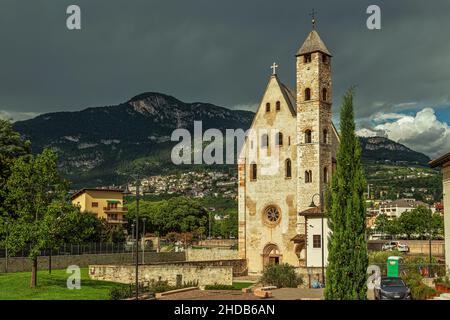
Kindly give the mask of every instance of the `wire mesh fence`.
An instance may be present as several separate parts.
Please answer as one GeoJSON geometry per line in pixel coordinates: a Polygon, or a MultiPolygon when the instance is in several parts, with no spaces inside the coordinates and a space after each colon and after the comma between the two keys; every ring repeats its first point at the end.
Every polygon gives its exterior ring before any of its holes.
{"type": "MultiPolygon", "coordinates": [[[[133,253],[136,249],[136,244],[133,242],[125,242],[121,243],[98,243],[76,244],[64,244],[57,248],[40,250],[39,256],[44,256],[71,255],[100,254],[133,253]]],[[[8,253],[8,257],[27,257],[30,252],[30,247],[28,246],[17,252],[7,251],[5,247],[0,247],[0,258],[4,258],[8,253]]],[[[138,245],[138,250],[146,252],[154,252],[157,250],[150,246],[144,246],[138,245]]]]}
{"type": "MultiPolygon", "coordinates": [[[[399,275],[404,275],[410,273],[418,273],[425,277],[441,277],[446,275],[446,265],[442,263],[428,263],[425,262],[421,263],[399,263],[399,275]]],[[[387,267],[388,269],[387,263],[369,263],[370,266],[374,266],[378,267],[381,276],[387,276],[387,267]]],[[[375,270],[372,267],[371,270],[375,270]]]]}

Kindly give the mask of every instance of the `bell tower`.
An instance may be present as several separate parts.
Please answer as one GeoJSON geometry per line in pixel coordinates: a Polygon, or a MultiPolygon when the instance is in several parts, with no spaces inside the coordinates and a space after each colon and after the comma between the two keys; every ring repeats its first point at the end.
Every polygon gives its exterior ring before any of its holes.
{"type": "MultiPolygon", "coordinates": [[[[331,145],[332,121],[332,104],[331,55],[315,28],[315,21],[313,17],[313,28],[296,54],[296,72],[297,116],[296,120],[297,140],[297,168],[298,172],[297,191],[297,213],[309,209],[312,201],[321,208],[323,201],[325,188],[331,178],[332,166],[332,149],[331,145]]],[[[301,234],[306,234],[306,222],[304,216],[298,215],[297,232],[301,234]]]]}

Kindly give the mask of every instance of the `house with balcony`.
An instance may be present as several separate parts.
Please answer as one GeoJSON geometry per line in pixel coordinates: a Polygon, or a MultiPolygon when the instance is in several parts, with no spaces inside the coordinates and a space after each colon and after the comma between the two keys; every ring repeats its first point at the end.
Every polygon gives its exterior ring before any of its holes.
{"type": "Polygon", "coordinates": [[[126,223],[124,216],[128,209],[123,206],[123,195],[122,190],[114,189],[106,189],[84,188],[74,193],[71,197],[72,204],[80,207],[81,212],[90,212],[96,215],[100,219],[105,219],[109,224],[118,225],[126,223]]]}

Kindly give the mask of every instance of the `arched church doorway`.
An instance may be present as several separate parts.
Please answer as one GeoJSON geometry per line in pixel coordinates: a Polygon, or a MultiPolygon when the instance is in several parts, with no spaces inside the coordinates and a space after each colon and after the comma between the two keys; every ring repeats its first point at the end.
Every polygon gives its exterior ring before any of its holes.
{"type": "Polygon", "coordinates": [[[278,246],[274,244],[267,244],[263,250],[263,255],[262,253],[263,259],[263,266],[265,267],[266,265],[273,264],[279,264],[281,261],[282,254],[281,256],[278,246]]]}

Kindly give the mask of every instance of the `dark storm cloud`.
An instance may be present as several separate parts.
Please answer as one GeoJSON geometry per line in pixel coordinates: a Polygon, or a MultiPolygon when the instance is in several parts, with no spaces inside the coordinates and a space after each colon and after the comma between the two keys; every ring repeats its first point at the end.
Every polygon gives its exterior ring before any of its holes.
{"type": "Polygon", "coordinates": [[[184,101],[202,101],[230,107],[250,107],[259,102],[270,73],[269,67],[275,60],[279,65],[279,77],[292,88],[295,82],[295,53],[311,28],[309,13],[313,6],[318,12],[318,31],[333,55],[335,107],[339,104],[343,93],[348,87],[356,85],[357,116],[363,120],[378,112],[399,112],[404,103],[448,106],[450,82],[450,43],[447,39],[450,21],[447,16],[450,6],[448,1],[339,1],[185,0],[173,1],[52,0],[2,0],[0,7],[0,110],[8,114],[29,114],[63,110],[75,110],[90,106],[99,106],[119,103],[143,91],[157,91],[173,95],[184,101]],[[78,4],[82,11],[82,31],[68,31],[65,26],[66,9],[69,4],[78,4]],[[382,8],[382,30],[372,32],[366,28],[366,6],[377,3],[382,8]]]}

